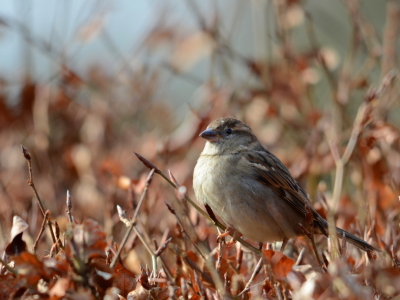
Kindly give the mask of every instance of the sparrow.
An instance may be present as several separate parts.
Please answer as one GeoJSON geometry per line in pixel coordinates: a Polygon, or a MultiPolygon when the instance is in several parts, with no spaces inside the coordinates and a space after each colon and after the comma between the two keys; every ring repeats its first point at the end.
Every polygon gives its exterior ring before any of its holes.
{"type": "MultiPolygon", "coordinates": [[[[228,228],[228,233],[237,236],[243,236],[260,243],[282,241],[282,250],[290,238],[306,235],[307,222],[310,223],[313,233],[328,236],[328,222],[313,208],[308,195],[294,179],[283,163],[273,154],[262,146],[250,127],[236,119],[228,117],[215,120],[199,135],[207,141],[194,169],[193,180],[193,187],[197,200],[219,216],[228,228]]],[[[365,251],[380,251],[360,238],[340,228],[336,228],[339,239],[346,237],[346,241],[365,251]]]]}

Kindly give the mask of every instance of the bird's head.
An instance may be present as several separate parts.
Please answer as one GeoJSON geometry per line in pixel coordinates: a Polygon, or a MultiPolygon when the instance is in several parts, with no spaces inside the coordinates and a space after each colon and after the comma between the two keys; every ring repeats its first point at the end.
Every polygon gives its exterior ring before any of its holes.
{"type": "Polygon", "coordinates": [[[247,150],[255,144],[259,144],[257,139],[250,127],[245,124],[242,121],[229,117],[218,119],[209,124],[206,130],[201,133],[200,136],[208,141],[204,150],[208,154],[222,154],[235,153],[247,150]]]}

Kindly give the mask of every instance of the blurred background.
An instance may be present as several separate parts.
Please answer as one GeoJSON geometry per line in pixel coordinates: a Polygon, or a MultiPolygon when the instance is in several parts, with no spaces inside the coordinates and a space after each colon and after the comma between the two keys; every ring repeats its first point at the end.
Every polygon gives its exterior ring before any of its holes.
{"type": "MultiPolygon", "coordinates": [[[[116,214],[116,203],[131,213],[136,206],[148,171],[131,152],[139,152],[166,173],[169,168],[180,184],[185,185],[190,196],[193,167],[205,143],[197,136],[212,120],[224,116],[235,116],[249,124],[263,143],[285,163],[299,182],[307,189],[313,201],[323,215],[327,208],[338,209],[337,225],[364,235],[364,228],[372,227],[389,244],[394,235],[385,222],[395,222],[398,217],[398,190],[400,179],[399,132],[400,120],[399,83],[395,72],[398,68],[400,7],[398,1],[265,0],[250,1],[234,0],[202,1],[193,0],[111,1],[29,1],[3,0],[0,9],[0,223],[0,245],[5,245],[14,215],[20,215],[30,223],[29,232],[34,238],[42,221],[32,192],[27,183],[28,168],[20,149],[21,144],[29,150],[33,158],[33,179],[44,204],[61,226],[66,226],[65,199],[67,190],[71,191],[74,217],[79,222],[88,217],[96,219],[116,241],[120,241],[124,232],[116,214]],[[339,196],[333,194],[337,164],[334,153],[342,155],[350,139],[356,143],[349,161],[345,166],[339,196]],[[356,141],[351,139],[356,115],[364,103],[367,107],[357,128],[356,141]],[[354,217],[361,221],[354,226],[354,217]]],[[[161,236],[176,220],[167,214],[163,201],[175,202],[174,191],[156,176],[142,213],[142,225],[153,237],[161,236]]],[[[194,224],[207,224],[194,210],[190,217],[194,224]]],[[[198,227],[200,238],[207,238],[203,227],[198,227]]]]}
{"type": "MultiPolygon", "coordinates": [[[[4,0],[1,9],[1,58],[0,71],[7,84],[5,92],[10,104],[17,104],[23,83],[21,79],[27,76],[34,81],[43,84],[57,84],[66,68],[84,80],[96,69],[113,78],[111,85],[116,89],[134,77],[139,70],[146,71],[146,75],[157,74],[157,88],[154,92],[153,99],[174,106],[174,117],[179,123],[186,114],[190,105],[197,106],[201,101],[196,93],[211,77],[218,86],[231,84],[243,86],[251,82],[256,85],[256,78],[251,78],[251,71],[245,64],[246,60],[274,62],[282,55],[280,47],[282,42],[280,27],[284,26],[287,43],[298,53],[305,53],[314,50],[322,51],[331,71],[342,65],[351,45],[353,9],[359,9],[361,20],[369,20],[360,30],[360,34],[365,34],[369,38],[367,46],[379,56],[379,43],[382,39],[386,18],[388,1],[356,1],[352,4],[329,0],[287,1],[289,5],[283,8],[285,1],[160,1],[20,1],[4,0]],[[275,17],[278,9],[283,9],[279,23],[275,17]]],[[[321,87],[324,77],[315,66],[309,66],[305,76],[319,93],[319,102],[327,102],[329,93],[321,87]]],[[[367,52],[361,50],[355,59],[360,67],[367,52]]],[[[375,79],[379,78],[379,73],[374,73],[375,79]]]]}

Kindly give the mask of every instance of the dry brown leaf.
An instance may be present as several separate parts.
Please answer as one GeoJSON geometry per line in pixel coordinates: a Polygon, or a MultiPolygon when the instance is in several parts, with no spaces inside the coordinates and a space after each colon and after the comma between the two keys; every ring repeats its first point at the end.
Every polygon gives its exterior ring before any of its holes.
{"type": "Polygon", "coordinates": [[[132,291],[136,289],[137,283],[137,281],[135,275],[118,262],[114,269],[113,278],[114,276],[113,285],[113,286],[117,287],[120,291],[120,294],[125,297],[132,291]]]}
{"type": "Polygon", "coordinates": [[[70,278],[58,278],[56,282],[52,288],[50,289],[48,293],[52,300],[55,300],[62,299],[65,295],[67,291],[70,287],[71,282],[70,278]]]}
{"type": "Polygon", "coordinates": [[[28,224],[20,217],[18,216],[14,216],[13,219],[13,225],[11,229],[11,243],[8,244],[5,250],[7,255],[17,255],[21,253],[27,249],[26,243],[22,240],[23,231],[24,231],[28,228],[28,224]]]}
{"type": "Polygon", "coordinates": [[[267,262],[268,263],[272,266],[272,270],[275,277],[280,280],[284,279],[287,275],[288,273],[292,271],[292,268],[295,262],[280,252],[276,252],[272,250],[265,250],[264,249],[263,254],[267,262]]]}
{"type": "Polygon", "coordinates": [[[19,255],[13,257],[13,258],[18,275],[19,280],[22,280],[29,287],[34,288],[38,283],[42,279],[46,281],[50,280],[53,274],[49,269],[47,269],[42,261],[38,259],[38,257],[28,252],[24,252],[19,255]]]}

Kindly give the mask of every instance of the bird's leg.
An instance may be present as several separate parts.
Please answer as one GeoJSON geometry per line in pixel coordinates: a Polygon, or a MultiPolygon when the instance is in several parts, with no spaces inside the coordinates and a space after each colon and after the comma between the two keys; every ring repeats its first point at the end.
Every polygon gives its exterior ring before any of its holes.
{"type": "Polygon", "coordinates": [[[280,252],[284,253],[283,252],[289,240],[287,237],[285,237],[282,242],[281,249],[280,247],[280,252]]]}
{"type": "MultiPolygon", "coordinates": [[[[227,246],[230,246],[234,244],[236,239],[237,238],[241,236],[241,234],[236,231],[232,228],[231,227],[227,227],[224,233],[218,235],[217,238],[217,243],[220,243],[223,238],[229,235],[233,236],[232,237],[232,240],[226,243],[227,246]]],[[[209,205],[205,203],[205,207],[207,212],[212,220],[213,220],[214,224],[217,224],[218,222],[216,217],[213,211],[209,205]]]]}
{"type": "Polygon", "coordinates": [[[238,236],[238,232],[233,229],[234,228],[228,227],[227,227],[225,231],[217,236],[217,243],[219,243],[223,240],[222,239],[229,235],[233,236],[232,237],[232,240],[226,243],[227,246],[230,246],[234,244],[235,242],[236,237],[238,236]]]}

